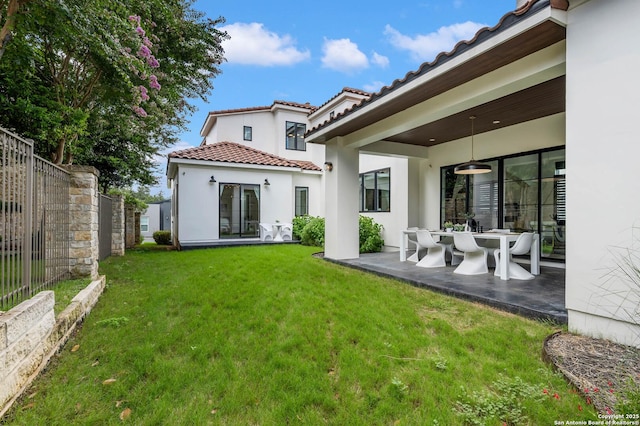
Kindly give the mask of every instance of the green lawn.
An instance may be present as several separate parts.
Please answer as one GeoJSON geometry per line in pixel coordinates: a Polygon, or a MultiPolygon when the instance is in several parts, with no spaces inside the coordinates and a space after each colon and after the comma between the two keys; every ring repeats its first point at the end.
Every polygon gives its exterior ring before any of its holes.
{"type": "Polygon", "coordinates": [[[6,417],[9,424],[119,424],[123,421],[135,424],[199,425],[204,424],[241,425],[329,424],[336,425],[360,425],[553,424],[554,420],[596,419],[593,409],[540,359],[543,339],[556,329],[552,324],[536,322],[339,266],[310,255],[318,249],[296,245],[272,245],[177,252],[139,249],[101,263],[101,272],[107,276],[107,289],[77,335],[70,340],[59,357],[6,417]]]}

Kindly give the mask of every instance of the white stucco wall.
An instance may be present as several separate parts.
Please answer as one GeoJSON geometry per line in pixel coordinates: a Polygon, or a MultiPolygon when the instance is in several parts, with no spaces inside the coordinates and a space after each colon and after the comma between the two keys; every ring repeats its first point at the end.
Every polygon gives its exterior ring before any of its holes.
{"type": "MultiPolygon", "coordinates": [[[[323,178],[325,171],[322,175],[306,173],[296,174],[293,177],[293,187],[307,187],[309,190],[309,216],[316,216],[325,217],[324,187],[323,178]]],[[[295,193],[292,193],[292,201],[294,209],[292,213],[295,213],[295,193]]]]}
{"type": "Polygon", "coordinates": [[[232,142],[246,145],[259,150],[270,152],[275,144],[274,136],[275,126],[271,112],[268,109],[256,112],[248,112],[223,115],[216,118],[216,122],[206,139],[208,144],[224,141],[232,142]],[[244,141],[244,126],[252,127],[252,141],[244,141]]]}
{"type": "Polygon", "coordinates": [[[567,175],[567,219],[575,231],[567,235],[566,303],[569,314],[569,327],[571,331],[640,346],[640,282],[633,283],[618,276],[618,254],[628,249],[640,250],[640,199],[638,192],[640,180],[638,130],[638,112],[640,108],[640,83],[637,76],[640,65],[640,34],[637,29],[640,4],[637,0],[621,0],[611,1],[590,0],[570,9],[567,36],[567,175]]]}
{"type": "MultiPolygon", "coordinates": [[[[179,164],[176,180],[179,207],[178,220],[179,239],[181,244],[205,244],[219,239],[219,200],[220,185],[227,183],[252,184],[260,186],[260,222],[291,222],[295,212],[294,197],[294,189],[296,185],[309,187],[310,194],[320,194],[322,190],[322,173],[300,173],[281,168],[267,167],[263,168],[249,167],[214,167],[204,164],[179,164]],[[213,185],[208,182],[212,174],[217,182],[213,185]],[[263,185],[266,178],[271,185],[263,185]]],[[[320,214],[318,203],[313,203],[314,214],[320,214]]]]}
{"type": "MultiPolygon", "coordinates": [[[[409,210],[408,197],[408,188],[407,184],[410,180],[409,173],[408,160],[404,158],[399,158],[384,156],[377,156],[365,154],[360,154],[359,165],[360,174],[381,169],[390,168],[391,195],[390,204],[390,212],[363,212],[362,215],[371,217],[376,223],[380,224],[384,227],[382,235],[386,247],[400,247],[399,231],[408,227],[409,210]]],[[[415,180],[416,176],[411,178],[415,180]]]]}

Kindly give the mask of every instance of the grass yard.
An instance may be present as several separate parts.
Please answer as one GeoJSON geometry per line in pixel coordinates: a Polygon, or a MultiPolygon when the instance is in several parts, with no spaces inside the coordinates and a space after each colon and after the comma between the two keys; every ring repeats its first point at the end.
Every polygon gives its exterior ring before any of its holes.
{"type": "Polygon", "coordinates": [[[8,423],[29,425],[108,424],[233,425],[331,424],[336,425],[444,425],[471,424],[547,425],[559,420],[596,419],[595,411],[540,359],[543,339],[555,330],[554,325],[532,321],[347,268],[311,256],[317,248],[294,245],[273,245],[175,252],[139,249],[102,262],[100,269],[108,277],[106,291],[78,333],[4,420],[8,423]]]}

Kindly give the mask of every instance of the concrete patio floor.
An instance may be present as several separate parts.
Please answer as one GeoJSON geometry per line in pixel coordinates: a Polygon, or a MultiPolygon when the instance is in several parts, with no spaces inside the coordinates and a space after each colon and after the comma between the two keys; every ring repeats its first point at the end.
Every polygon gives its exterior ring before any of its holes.
{"type": "Polygon", "coordinates": [[[412,262],[400,262],[398,251],[389,252],[362,254],[357,259],[339,260],[330,260],[336,263],[355,268],[382,276],[397,279],[418,287],[425,288],[459,298],[485,304],[501,310],[531,318],[550,320],[560,324],[567,324],[567,313],[565,305],[565,270],[561,268],[541,265],[541,273],[532,280],[510,280],[506,281],[494,276],[492,267],[489,274],[470,276],[453,274],[454,267],[449,266],[440,268],[419,268],[412,262]]]}

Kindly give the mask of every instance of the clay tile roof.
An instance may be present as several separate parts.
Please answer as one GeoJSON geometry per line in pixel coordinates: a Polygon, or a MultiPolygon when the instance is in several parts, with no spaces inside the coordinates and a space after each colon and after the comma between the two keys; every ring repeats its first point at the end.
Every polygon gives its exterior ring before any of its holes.
{"type": "Polygon", "coordinates": [[[206,145],[173,152],[169,154],[169,158],[196,160],[229,163],[234,163],[295,168],[311,171],[321,171],[321,168],[311,162],[307,161],[290,160],[262,151],[243,145],[231,142],[219,142],[214,144],[206,145]]]}
{"type": "Polygon", "coordinates": [[[213,111],[209,112],[209,115],[215,115],[228,114],[248,112],[265,110],[266,111],[267,111],[272,107],[268,106],[258,106],[256,107],[251,107],[232,109],[221,110],[213,111]]]}
{"type": "Polygon", "coordinates": [[[308,102],[303,104],[301,103],[294,102],[281,100],[275,100],[272,106],[276,105],[277,104],[307,109],[309,109],[311,113],[317,109],[317,107],[312,105],[308,102]]]}
{"type": "Polygon", "coordinates": [[[366,99],[346,110],[335,115],[335,117],[322,123],[307,131],[306,136],[310,135],[318,131],[327,125],[343,118],[383,97],[417,78],[432,69],[437,67],[471,48],[477,43],[484,41],[489,38],[514,24],[520,17],[528,14],[529,12],[534,13],[548,6],[555,9],[568,10],[568,0],[530,0],[516,10],[506,13],[494,27],[484,27],[477,31],[472,40],[464,40],[457,43],[451,51],[439,53],[433,61],[424,63],[415,71],[408,72],[404,78],[394,80],[390,86],[384,86],[379,92],[372,94],[366,99]]]}
{"type": "Polygon", "coordinates": [[[341,91],[325,102],[319,107],[316,109],[319,109],[328,104],[343,93],[347,92],[348,93],[352,93],[358,95],[364,96],[367,98],[371,96],[371,93],[358,89],[348,87],[344,87],[341,91]]]}

